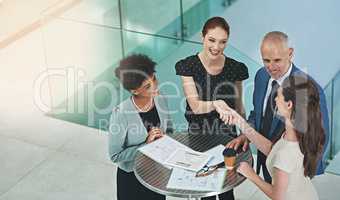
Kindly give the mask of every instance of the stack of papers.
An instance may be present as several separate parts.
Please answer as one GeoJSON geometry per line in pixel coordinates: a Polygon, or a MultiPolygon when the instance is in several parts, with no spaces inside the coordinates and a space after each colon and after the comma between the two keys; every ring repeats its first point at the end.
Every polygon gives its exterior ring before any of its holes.
{"type": "Polygon", "coordinates": [[[219,145],[203,153],[195,151],[175,140],[166,135],[149,144],[139,148],[139,151],[159,163],[169,168],[173,168],[170,178],[167,185],[167,188],[174,189],[192,190],[199,191],[219,191],[222,189],[224,180],[226,176],[227,170],[223,168],[218,169],[213,173],[207,176],[200,177],[196,177],[196,172],[203,168],[205,165],[210,166],[222,163],[224,160],[222,153],[225,147],[223,145],[219,145]]]}
{"type": "Polygon", "coordinates": [[[186,149],[190,150],[190,148],[177,141],[166,135],[164,135],[164,136],[151,143],[144,146],[138,149],[141,152],[152,159],[164,165],[167,159],[173,154],[176,149],[186,149]]]}
{"type": "Polygon", "coordinates": [[[169,158],[165,161],[165,164],[174,167],[176,167],[196,172],[203,168],[212,157],[211,155],[198,152],[192,150],[184,149],[177,149],[177,150],[173,152],[169,158]]]}

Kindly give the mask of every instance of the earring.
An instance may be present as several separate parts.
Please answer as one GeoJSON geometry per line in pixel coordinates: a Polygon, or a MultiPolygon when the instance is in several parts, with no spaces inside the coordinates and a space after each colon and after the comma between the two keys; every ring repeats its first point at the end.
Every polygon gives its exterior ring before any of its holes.
{"type": "Polygon", "coordinates": [[[137,91],[133,90],[130,92],[134,95],[137,95],[139,93],[137,91]]]}

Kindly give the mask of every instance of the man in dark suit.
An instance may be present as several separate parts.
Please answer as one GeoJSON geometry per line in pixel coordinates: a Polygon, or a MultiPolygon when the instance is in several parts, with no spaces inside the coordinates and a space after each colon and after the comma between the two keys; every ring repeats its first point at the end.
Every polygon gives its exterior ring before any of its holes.
{"type": "MultiPolygon", "coordinates": [[[[307,74],[303,72],[292,63],[293,52],[293,48],[289,47],[288,41],[288,37],[285,33],[277,31],[266,33],[261,45],[261,54],[264,66],[257,71],[254,82],[253,105],[253,109],[250,113],[248,120],[249,123],[259,132],[274,143],[276,139],[280,138],[282,133],[284,132],[284,122],[276,115],[275,108],[275,99],[278,88],[285,78],[293,75],[308,76],[307,74]]],[[[327,147],[329,139],[329,125],[328,112],[324,93],[320,85],[316,83],[317,84],[320,96],[320,105],[326,137],[324,148],[324,152],[327,147]]],[[[261,167],[265,181],[269,183],[272,181],[266,166],[266,156],[259,151],[258,150],[257,155],[256,171],[259,175],[261,167]]],[[[239,136],[227,144],[227,147],[238,149],[241,145],[244,151],[247,149],[249,141],[244,135],[240,134],[239,136]]],[[[317,173],[319,175],[324,173],[325,165],[325,155],[323,155],[318,164],[317,173]]]]}

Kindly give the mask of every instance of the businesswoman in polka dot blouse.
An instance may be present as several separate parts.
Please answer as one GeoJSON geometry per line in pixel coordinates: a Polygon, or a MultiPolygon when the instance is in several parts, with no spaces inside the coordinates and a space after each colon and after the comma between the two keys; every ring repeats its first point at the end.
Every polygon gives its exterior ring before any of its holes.
{"type": "MultiPolygon", "coordinates": [[[[223,17],[213,17],[206,21],[202,30],[202,35],[203,49],[198,53],[185,58],[177,62],[175,67],[177,75],[181,76],[183,88],[187,103],[185,115],[188,122],[188,132],[194,134],[202,134],[202,138],[206,134],[228,134],[234,131],[234,128],[224,124],[219,117],[219,111],[229,107],[235,109],[241,116],[245,116],[242,100],[242,81],[249,77],[248,70],[245,64],[244,64],[224,55],[224,51],[230,34],[230,29],[228,24],[223,17]]],[[[233,190],[219,195],[219,199],[228,200],[234,199],[233,190]]],[[[213,200],[217,198],[214,195],[213,197],[201,198],[205,200],[213,200]]]]}

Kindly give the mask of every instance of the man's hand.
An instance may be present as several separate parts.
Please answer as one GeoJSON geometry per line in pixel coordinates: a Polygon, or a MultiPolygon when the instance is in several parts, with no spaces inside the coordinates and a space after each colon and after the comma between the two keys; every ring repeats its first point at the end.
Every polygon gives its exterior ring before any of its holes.
{"type": "Polygon", "coordinates": [[[156,127],[152,127],[150,131],[148,132],[148,136],[146,140],[146,142],[147,144],[152,142],[159,138],[161,138],[164,134],[161,129],[156,127]]]}
{"type": "Polygon", "coordinates": [[[247,150],[249,146],[249,142],[246,136],[242,134],[241,135],[234,139],[228,143],[227,143],[226,147],[229,148],[234,148],[232,149],[236,150],[241,146],[242,146],[242,150],[245,151],[247,150]]]}

